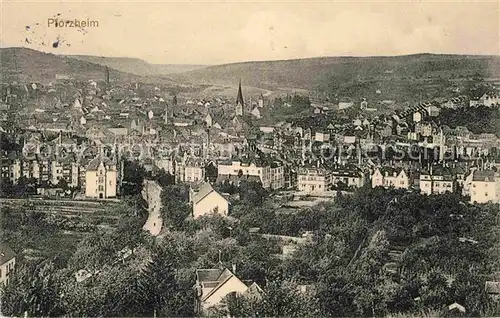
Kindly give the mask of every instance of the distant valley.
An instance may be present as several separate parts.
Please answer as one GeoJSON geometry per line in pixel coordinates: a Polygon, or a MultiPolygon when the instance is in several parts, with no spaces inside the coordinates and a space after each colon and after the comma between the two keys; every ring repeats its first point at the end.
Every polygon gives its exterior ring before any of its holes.
{"type": "Polygon", "coordinates": [[[369,82],[385,80],[436,77],[448,78],[478,74],[484,77],[500,77],[500,56],[437,55],[433,54],[416,54],[403,56],[385,57],[328,57],[275,61],[266,61],[248,62],[219,65],[172,75],[173,79],[186,81],[226,85],[236,83],[241,78],[245,85],[274,90],[281,88],[297,88],[326,90],[330,87],[351,82],[369,82]]]}
{"type": "Polygon", "coordinates": [[[138,58],[118,57],[108,57],[84,55],[66,55],[66,57],[70,58],[107,66],[116,70],[142,76],[158,76],[186,72],[199,69],[206,68],[208,65],[198,65],[176,64],[152,64],[138,58]]]}

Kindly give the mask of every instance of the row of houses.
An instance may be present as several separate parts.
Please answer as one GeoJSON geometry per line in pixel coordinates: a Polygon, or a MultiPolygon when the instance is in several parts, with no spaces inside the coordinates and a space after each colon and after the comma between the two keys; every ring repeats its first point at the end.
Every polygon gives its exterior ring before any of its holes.
{"type": "Polygon", "coordinates": [[[67,187],[71,189],[79,189],[89,198],[98,198],[103,199],[116,197],[119,193],[119,186],[122,175],[121,164],[116,158],[109,158],[100,153],[93,158],[81,158],[78,160],[72,156],[60,158],[56,157],[45,157],[39,154],[37,154],[31,157],[11,158],[3,156],[1,162],[1,177],[4,182],[8,180],[13,184],[18,184],[22,178],[28,183],[32,183],[40,188],[49,187],[67,187]]]}
{"type": "Polygon", "coordinates": [[[430,167],[430,169],[419,172],[411,172],[404,168],[384,167],[380,167],[375,169],[371,177],[371,183],[372,187],[380,187],[400,189],[419,189],[421,194],[429,195],[460,191],[464,196],[470,196],[470,203],[484,203],[491,202],[500,203],[500,174],[494,169],[479,170],[475,168],[467,171],[458,165],[452,167],[442,166],[430,167]]]}

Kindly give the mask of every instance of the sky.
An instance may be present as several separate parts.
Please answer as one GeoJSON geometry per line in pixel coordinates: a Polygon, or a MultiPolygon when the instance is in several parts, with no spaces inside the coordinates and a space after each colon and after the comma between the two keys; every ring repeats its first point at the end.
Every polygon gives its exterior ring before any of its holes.
{"type": "Polygon", "coordinates": [[[413,1],[383,2],[366,0],[362,2],[308,1],[161,1],[42,1],[0,0],[0,45],[4,47],[21,46],[57,54],[80,54],[119,57],[135,57],[157,64],[220,64],[245,61],[272,60],[325,56],[380,56],[422,53],[442,53],[500,55],[500,1],[448,2],[413,1]],[[99,26],[82,28],[49,26],[49,20],[58,18],[64,20],[97,21],[99,26]]]}

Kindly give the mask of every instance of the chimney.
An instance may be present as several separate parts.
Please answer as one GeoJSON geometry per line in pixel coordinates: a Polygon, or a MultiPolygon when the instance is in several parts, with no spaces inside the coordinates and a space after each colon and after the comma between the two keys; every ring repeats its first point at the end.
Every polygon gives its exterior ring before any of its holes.
{"type": "Polygon", "coordinates": [[[232,270],[233,274],[236,274],[236,264],[233,263],[232,266],[232,270]]]}

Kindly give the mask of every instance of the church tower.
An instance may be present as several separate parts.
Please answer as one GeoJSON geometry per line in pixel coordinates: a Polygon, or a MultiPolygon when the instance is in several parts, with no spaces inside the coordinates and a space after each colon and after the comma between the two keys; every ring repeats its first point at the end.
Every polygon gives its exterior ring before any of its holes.
{"type": "Polygon", "coordinates": [[[241,80],[240,78],[239,84],[237,97],[236,104],[236,116],[241,116],[243,115],[244,103],[241,86],[241,80]]]}

